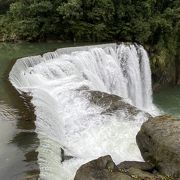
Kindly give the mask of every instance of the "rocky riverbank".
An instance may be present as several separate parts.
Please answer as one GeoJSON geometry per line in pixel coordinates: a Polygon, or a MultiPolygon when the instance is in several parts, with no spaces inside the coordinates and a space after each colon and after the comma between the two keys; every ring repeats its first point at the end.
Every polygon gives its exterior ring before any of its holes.
{"type": "Polygon", "coordinates": [[[115,165],[110,155],[105,156],[89,162],[81,166],[76,173],[75,180],[131,180],[135,179],[144,180],[180,180],[180,120],[174,118],[171,116],[165,115],[157,117],[154,118],[150,117],[148,121],[143,124],[139,132],[136,137],[138,145],[145,162],[126,161],[119,164],[120,165],[115,165]]]}

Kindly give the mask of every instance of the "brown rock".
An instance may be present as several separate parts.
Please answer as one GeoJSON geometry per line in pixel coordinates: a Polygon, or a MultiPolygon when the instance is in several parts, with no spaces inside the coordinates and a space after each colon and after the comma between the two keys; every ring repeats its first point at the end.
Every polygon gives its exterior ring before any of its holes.
{"type": "Polygon", "coordinates": [[[171,116],[163,115],[165,116],[154,117],[156,118],[151,118],[146,122],[142,125],[141,129],[137,135],[136,139],[142,155],[145,160],[154,164],[155,164],[157,170],[164,175],[173,177],[176,179],[180,179],[180,120],[176,119],[171,116]]]}

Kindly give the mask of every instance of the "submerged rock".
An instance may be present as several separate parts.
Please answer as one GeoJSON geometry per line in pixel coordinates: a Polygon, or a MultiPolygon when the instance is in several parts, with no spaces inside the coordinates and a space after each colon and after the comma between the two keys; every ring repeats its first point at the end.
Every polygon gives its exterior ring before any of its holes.
{"type": "Polygon", "coordinates": [[[82,93],[86,96],[87,96],[91,103],[95,103],[94,104],[104,108],[104,112],[103,110],[102,114],[109,114],[113,113],[114,114],[118,113],[118,111],[122,111],[128,114],[130,116],[128,117],[135,116],[140,113],[142,113],[147,117],[151,117],[151,115],[147,113],[140,110],[134,106],[124,101],[126,100],[116,95],[110,94],[104,92],[96,91],[85,91],[82,93]]]}
{"type": "Polygon", "coordinates": [[[165,116],[154,117],[156,118],[151,118],[146,122],[142,125],[141,129],[137,135],[136,139],[142,155],[145,160],[154,164],[159,172],[167,176],[170,176],[175,178],[176,179],[180,179],[180,120],[176,119],[171,116],[163,115],[165,116]]]}

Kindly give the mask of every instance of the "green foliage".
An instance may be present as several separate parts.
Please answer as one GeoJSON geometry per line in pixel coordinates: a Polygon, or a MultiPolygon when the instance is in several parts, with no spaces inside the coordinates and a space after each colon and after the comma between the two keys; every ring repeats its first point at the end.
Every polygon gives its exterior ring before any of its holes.
{"type": "Polygon", "coordinates": [[[7,37],[13,34],[17,39],[30,40],[46,39],[51,33],[62,38],[61,34],[65,39],[79,41],[111,41],[115,39],[117,40],[134,41],[144,44],[148,44],[154,47],[163,41],[168,47],[169,35],[173,37],[177,34],[177,24],[179,21],[179,14],[180,10],[179,5],[179,1],[155,0],[139,0],[135,1],[129,0],[53,0],[7,0],[9,1],[0,0],[0,5],[5,8],[3,9],[6,13],[4,22],[8,21],[9,23],[3,27],[7,31],[2,31],[7,37]]]}
{"type": "Polygon", "coordinates": [[[65,2],[60,5],[57,9],[57,11],[58,11],[61,16],[62,14],[63,19],[68,20],[79,20],[82,16],[81,0],[69,0],[66,4],[65,2]]]}
{"type": "Polygon", "coordinates": [[[111,0],[79,0],[68,0],[61,4],[57,9],[59,15],[63,17],[63,22],[68,28],[65,32],[66,37],[67,36],[72,37],[73,41],[99,41],[108,40],[105,38],[109,37],[108,31],[107,30],[109,25],[112,24],[114,12],[114,9],[113,4],[111,0]]]}
{"type": "Polygon", "coordinates": [[[6,12],[9,8],[10,4],[14,2],[16,0],[0,0],[0,14],[2,14],[6,13],[6,12]]]}
{"type": "Polygon", "coordinates": [[[20,40],[33,41],[42,40],[46,39],[49,34],[60,34],[63,27],[59,26],[60,23],[62,19],[57,13],[56,10],[59,4],[57,4],[55,0],[55,2],[48,0],[50,1],[32,0],[26,1],[22,0],[18,0],[10,5],[9,10],[4,16],[3,20],[1,22],[2,25],[1,36],[3,36],[5,40],[15,40],[13,41],[20,40]]]}

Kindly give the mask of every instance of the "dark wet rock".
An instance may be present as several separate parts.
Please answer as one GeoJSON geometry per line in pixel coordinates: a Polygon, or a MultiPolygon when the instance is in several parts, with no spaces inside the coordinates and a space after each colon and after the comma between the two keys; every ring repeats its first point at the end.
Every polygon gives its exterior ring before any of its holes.
{"type": "Polygon", "coordinates": [[[150,114],[144,112],[140,110],[126,102],[125,101],[124,99],[116,95],[114,95],[98,91],[84,91],[83,94],[88,97],[89,100],[96,105],[97,105],[104,108],[104,112],[103,110],[102,114],[109,114],[113,113],[114,114],[118,113],[118,111],[122,111],[128,114],[130,115],[128,116],[134,116],[138,114],[139,113],[144,113],[147,117],[151,117],[150,114]]]}
{"type": "Polygon", "coordinates": [[[120,169],[129,169],[133,167],[134,168],[139,169],[143,171],[153,172],[152,171],[154,170],[155,166],[153,164],[146,162],[132,161],[125,161],[116,166],[120,169]]]}
{"type": "Polygon", "coordinates": [[[171,116],[163,115],[164,116],[154,117],[156,118],[151,118],[146,122],[142,125],[141,129],[137,135],[136,139],[142,155],[145,161],[155,164],[157,170],[161,173],[167,176],[174,177],[174,179],[180,179],[180,120],[176,119],[171,116]]]}
{"type": "Polygon", "coordinates": [[[73,156],[70,156],[66,154],[65,153],[64,149],[61,148],[61,163],[65,161],[65,160],[69,160],[73,158],[73,156]]]}

